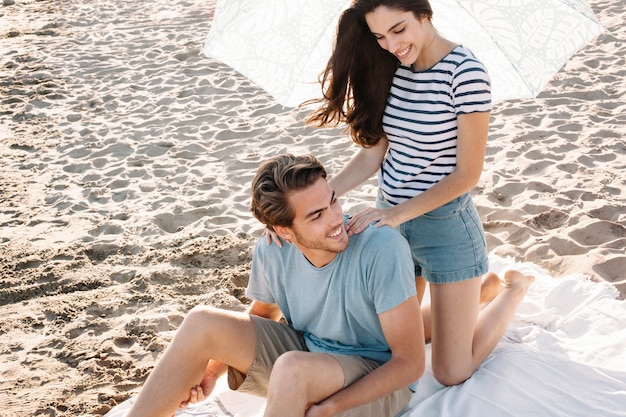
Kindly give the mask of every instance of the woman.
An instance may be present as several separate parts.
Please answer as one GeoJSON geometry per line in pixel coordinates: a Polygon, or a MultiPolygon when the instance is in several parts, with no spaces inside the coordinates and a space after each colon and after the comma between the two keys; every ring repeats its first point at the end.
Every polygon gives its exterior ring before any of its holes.
{"type": "Polygon", "coordinates": [[[505,274],[503,288],[485,308],[479,309],[481,278],[487,272],[488,262],[484,232],[469,192],[477,183],[482,171],[488,133],[491,102],[489,78],[483,65],[465,48],[442,37],[431,24],[432,10],[427,0],[357,0],[341,15],[335,48],[321,79],[324,89],[322,105],[308,120],[322,127],[346,122],[352,140],[362,147],[355,157],[329,182],[339,196],[362,183],[377,171],[380,187],[376,208],[370,208],[352,217],[348,225],[350,234],[361,232],[369,223],[398,227],[410,244],[416,266],[416,284],[421,298],[429,281],[430,309],[425,308],[425,329],[432,342],[432,362],[434,375],[443,385],[454,385],[465,381],[494,348],[502,336],[533,279],[516,272],[505,274]]]}

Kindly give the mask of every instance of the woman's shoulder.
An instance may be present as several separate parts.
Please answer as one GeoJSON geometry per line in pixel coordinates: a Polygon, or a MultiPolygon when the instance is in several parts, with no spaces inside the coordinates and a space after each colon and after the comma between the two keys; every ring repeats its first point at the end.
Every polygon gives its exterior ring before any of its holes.
{"type": "Polygon", "coordinates": [[[478,59],[470,49],[461,44],[455,47],[449,54],[450,59],[456,62],[458,66],[467,65],[478,65],[484,67],[483,63],[478,59]]]}

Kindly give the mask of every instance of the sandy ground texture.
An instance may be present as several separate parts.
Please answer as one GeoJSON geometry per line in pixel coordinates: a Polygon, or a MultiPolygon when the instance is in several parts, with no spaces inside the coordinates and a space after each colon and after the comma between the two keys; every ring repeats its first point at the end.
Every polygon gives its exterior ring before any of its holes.
{"type": "MultiPolygon", "coordinates": [[[[259,161],[279,153],[315,153],[333,174],[357,151],[340,129],[316,129],[303,125],[304,110],[287,109],[225,65],[199,54],[210,26],[215,1],[181,0],[136,2],[87,0],[14,0],[0,9],[0,271],[0,416],[55,416],[100,415],[136,393],[188,309],[201,302],[239,310],[248,302],[243,295],[254,241],[262,229],[248,211],[250,181],[259,161]]],[[[614,283],[624,297],[626,290],[626,162],[625,40],[626,2],[594,0],[590,3],[607,31],[575,56],[535,100],[520,100],[497,104],[493,112],[488,153],[482,180],[473,192],[493,254],[535,263],[557,277],[580,272],[596,280],[614,283]]],[[[377,184],[373,179],[342,199],[349,212],[372,204],[377,184]]]]}

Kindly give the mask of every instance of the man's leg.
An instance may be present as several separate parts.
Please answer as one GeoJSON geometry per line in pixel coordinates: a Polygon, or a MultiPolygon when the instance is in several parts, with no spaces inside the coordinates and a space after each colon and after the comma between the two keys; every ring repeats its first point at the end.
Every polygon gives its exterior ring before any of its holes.
{"type": "MultiPolygon", "coordinates": [[[[268,417],[283,417],[304,416],[307,409],[311,406],[320,402],[361,378],[379,366],[373,362],[352,356],[305,352],[286,352],[276,362],[269,382],[267,406],[264,415],[268,417]]],[[[372,402],[346,411],[337,415],[337,417],[389,417],[394,416],[405,407],[410,399],[411,392],[408,388],[404,388],[372,402]]]]}
{"type": "Polygon", "coordinates": [[[307,408],[311,405],[320,402],[344,387],[344,375],[340,363],[330,355],[321,353],[303,352],[288,352],[281,356],[274,365],[269,383],[266,409],[264,416],[283,417],[304,416],[307,408]]]}
{"type": "Polygon", "coordinates": [[[192,387],[198,385],[204,376],[207,364],[210,359],[225,363],[245,374],[254,359],[256,340],[255,328],[248,314],[222,310],[210,307],[196,307],[190,311],[170,344],[150,375],[128,414],[128,417],[151,416],[172,416],[179,407],[180,403],[187,400],[192,387]]]}

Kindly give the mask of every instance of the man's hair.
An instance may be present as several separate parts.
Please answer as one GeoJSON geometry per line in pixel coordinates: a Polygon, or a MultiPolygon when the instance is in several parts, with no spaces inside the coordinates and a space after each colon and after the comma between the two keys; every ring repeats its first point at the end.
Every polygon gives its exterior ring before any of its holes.
{"type": "Polygon", "coordinates": [[[325,169],[318,159],[311,155],[295,156],[290,154],[286,154],[271,158],[261,163],[252,182],[252,195],[251,210],[256,218],[270,229],[274,226],[292,226],[295,214],[287,199],[290,193],[305,189],[313,184],[320,178],[326,178],[327,174],[325,169]]]}

